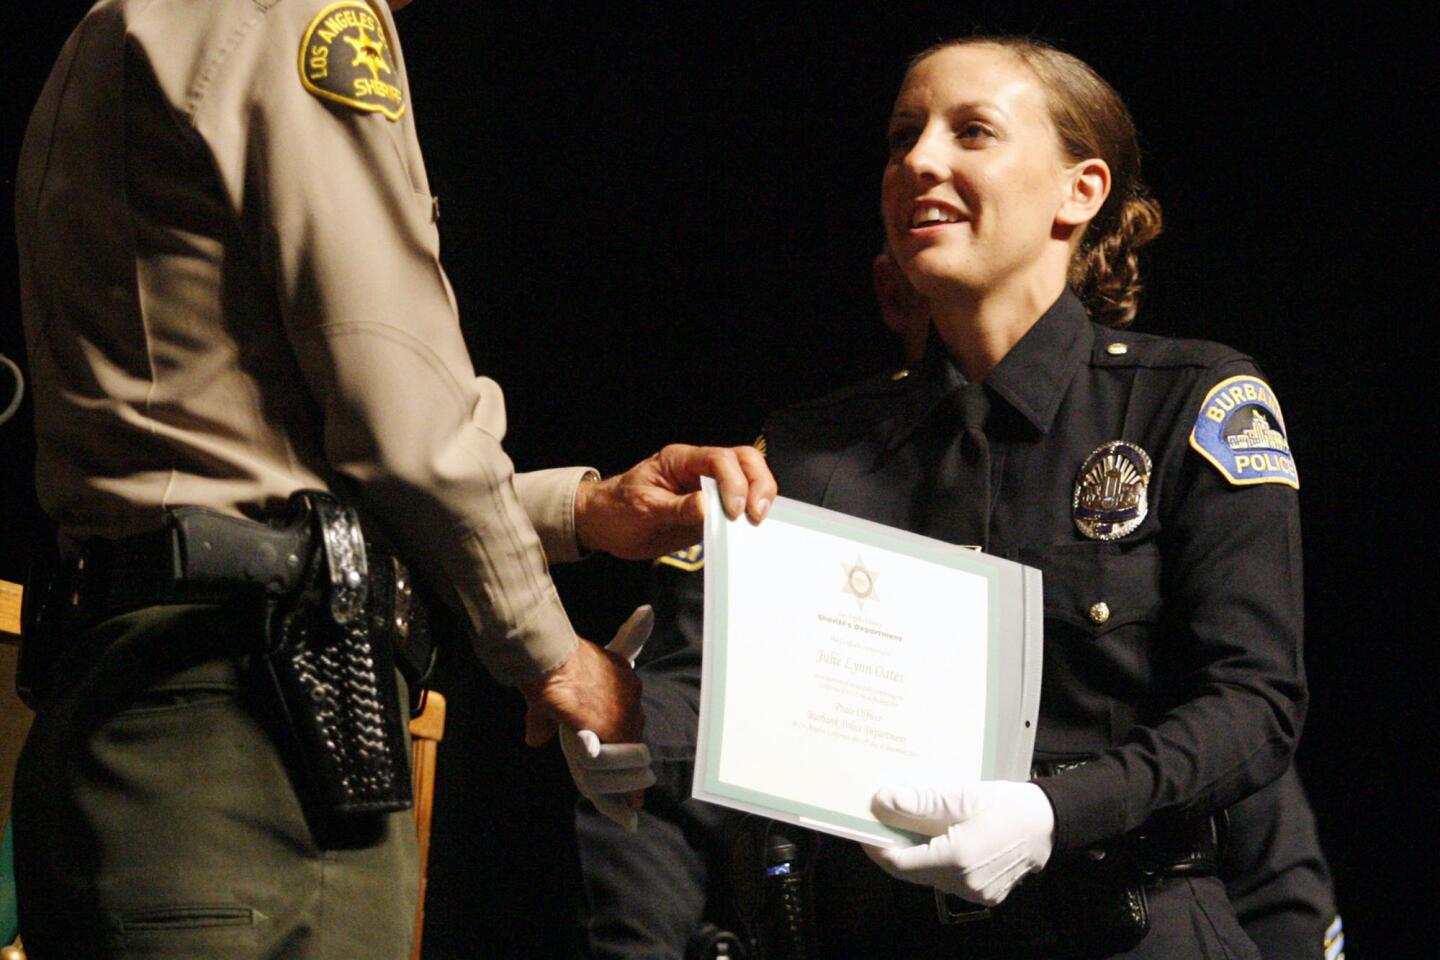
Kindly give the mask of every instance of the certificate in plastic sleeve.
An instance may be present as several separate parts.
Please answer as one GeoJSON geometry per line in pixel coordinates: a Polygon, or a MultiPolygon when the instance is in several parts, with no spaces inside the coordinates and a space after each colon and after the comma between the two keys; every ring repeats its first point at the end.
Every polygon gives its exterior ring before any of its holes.
{"type": "Polygon", "coordinates": [[[1040,571],[958,546],[780,497],[762,524],[726,518],[714,483],[706,479],[704,654],[694,794],[695,798],[872,844],[913,843],[914,837],[881,824],[870,812],[870,798],[880,785],[967,779],[1028,779],[1039,703],[1043,623],[1040,571]]]}

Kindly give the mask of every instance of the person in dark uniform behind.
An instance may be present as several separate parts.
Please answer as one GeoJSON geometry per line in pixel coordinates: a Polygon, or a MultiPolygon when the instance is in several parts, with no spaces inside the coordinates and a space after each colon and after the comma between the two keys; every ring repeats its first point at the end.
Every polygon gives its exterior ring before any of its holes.
{"type": "Polygon", "coordinates": [[[1331,872],[1319,843],[1314,814],[1296,769],[1292,766],[1279,780],[1229,809],[1229,830],[1222,852],[1220,873],[1244,929],[1260,949],[1263,960],[1341,960],[1344,956],[1343,921],[1337,910],[1331,872]]]}
{"type": "Polygon", "coordinates": [[[409,956],[418,880],[401,668],[423,677],[425,617],[417,586],[452,609],[483,665],[527,699],[526,740],[587,738],[594,752],[566,751],[578,784],[619,817],[650,774],[642,747],[638,684],[624,655],[576,637],[547,568],[591,548],[646,559],[694,540],[701,528],[700,474],[717,476],[729,511],[761,519],[775,485],[756,450],[674,446],[605,481],[584,467],[517,473],[502,446],[507,420],[500,386],[474,372],[439,256],[438,232],[392,11],[406,0],[100,0],[70,36],[36,105],[21,153],[15,199],[25,334],[34,383],[39,498],[58,529],[63,560],[52,587],[28,590],[23,671],[36,719],[17,771],[14,820],[22,937],[32,958],[400,958],[409,956]]]}
{"type": "MultiPolygon", "coordinates": [[[[1045,666],[1034,775],[1028,783],[895,785],[876,794],[878,817],[935,837],[918,847],[878,850],[821,837],[808,848],[813,943],[826,955],[1012,957],[1257,957],[1219,878],[1220,813],[1285,774],[1304,718],[1297,475],[1278,398],[1248,356],[1220,345],[1119,332],[1135,317],[1140,286],[1135,255],[1160,229],[1159,208],[1142,187],[1134,126],[1118,96],[1081,61],[1030,40],[1002,38],[945,43],[915,59],[895,104],[881,199],[889,245],[900,268],[927,305],[936,332],[923,363],[905,375],[886,376],[773,415],[765,430],[773,470],[785,495],[1030,563],[1045,575],[1045,666]],[[961,900],[991,908],[979,918],[961,900]]],[[[641,832],[693,877],[699,857],[684,849],[726,819],[685,798],[690,772],[683,727],[693,721],[698,671],[697,619],[682,615],[665,629],[685,642],[642,665],[651,744],[663,799],[641,817],[641,832]]],[[[580,834],[597,944],[643,957],[635,938],[680,926],[619,884],[648,868],[623,853],[598,820],[581,817],[580,834]]]]}

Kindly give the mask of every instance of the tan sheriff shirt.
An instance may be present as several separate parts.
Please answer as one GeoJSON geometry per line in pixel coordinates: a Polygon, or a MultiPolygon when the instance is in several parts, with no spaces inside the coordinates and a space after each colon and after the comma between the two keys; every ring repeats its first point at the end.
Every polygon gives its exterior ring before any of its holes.
{"type": "Polygon", "coordinates": [[[576,642],[545,563],[576,556],[573,498],[583,468],[516,475],[504,450],[505,414],[501,388],[474,371],[459,329],[454,297],[439,261],[438,233],[394,23],[386,4],[349,0],[101,0],[84,19],[63,50],[33,116],[23,148],[16,193],[24,321],[35,387],[40,499],[66,536],[122,536],[159,527],[163,507],[190,504],[255,517],[281,505],[292,491],[350,479],[363,507],[420,573],[462,605],[478,632],[479,657],[503,681],[525,680],[561,663],[576,642]]]}

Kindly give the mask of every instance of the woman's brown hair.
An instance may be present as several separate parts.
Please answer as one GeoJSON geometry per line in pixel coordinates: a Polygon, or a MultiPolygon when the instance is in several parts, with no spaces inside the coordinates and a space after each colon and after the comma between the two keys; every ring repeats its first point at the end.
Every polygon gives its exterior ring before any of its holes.
{"type": "Polygon", "coordinates": [[[1087,226],[1070,264],[1068,280],[1096,320],[1112,327],[1126,327],[1135,317],[1142,288],[1137,251],[1162,233],[1162,218],[1159,203],[1150,196],[1140,176],[1141,155],[1133,119],[1118,93],[1086,63],[1039,40],[1018,36],[978,36],[943,42],[920,53],[910,63],[911,68],[937,52],[954,47],[979,44],[1001,47],[1015,55],[1030,68],[1046,89],[1050,117],[1067,157],[1073,162],[1094,158],[1104,159],[1111,171],[1111,191],[1100,211],[1087,226]]]}

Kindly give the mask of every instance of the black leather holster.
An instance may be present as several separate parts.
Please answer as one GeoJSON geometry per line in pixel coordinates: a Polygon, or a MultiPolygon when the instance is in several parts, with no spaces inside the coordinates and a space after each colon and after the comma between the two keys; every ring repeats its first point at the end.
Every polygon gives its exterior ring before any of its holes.
{"type": "Polygon", "coordinates": [[[412,806],[411,773],[405,737],[406,722],[397,687],[394,649],[395,615],[379,592],[386,583],[394,594],[394,577],[370,569],[383,561],[368,549],[355,511],[327,494],[304,492],[291,502],[298,508],[298,520],[311,528],[314,543],[297,589],[271,602],[263,663],[272,680],[285,725],[298,747],[302,777],[311,782],[312,800],[329,813],[342,816],[403,810],[412,806]]]}
{"type": "Polygon", "coordinates": [[[436,660],[427,614],[403,564],[361,532],[357,513],[329,493],[304,490],[293,495],[284,514],[270,523],[259,523],[194,507],[172,509],[162,530],[121,540],[90,539],[27,592],[18,687],[32,707],[43,700],[67,648],[89,625],[145,607],[178,604],[238,604],[263,611],[267,634],[249,658],[275,693],[275,708],[297,753],[296,784],[316,809],[339,815],[406,810],[412,804],[405,714],[396,683],[397,666],[417,697],[436,660]]]}

